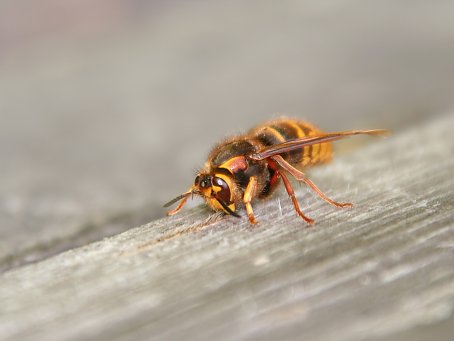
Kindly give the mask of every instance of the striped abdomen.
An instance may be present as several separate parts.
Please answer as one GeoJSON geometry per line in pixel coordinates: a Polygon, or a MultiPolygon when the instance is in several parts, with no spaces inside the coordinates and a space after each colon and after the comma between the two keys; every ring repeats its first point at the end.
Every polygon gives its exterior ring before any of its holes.
{"type": "MultiPolygon", "coordinates": [[[[269,146],[279,144],[291,140],[320,134],[322,132],[311,124],[306,123],[306,122],[283,118],[268,122],[256,127],[249,131],[248,135],[252,136],[265,146],[269,146]]],[[[284,159],[293,165],[303,167],[327,162],[331,160],[332,154],[331,143],[323,143],[305,147],[300,150],[296,150],[282,155],[284,159]]]]}

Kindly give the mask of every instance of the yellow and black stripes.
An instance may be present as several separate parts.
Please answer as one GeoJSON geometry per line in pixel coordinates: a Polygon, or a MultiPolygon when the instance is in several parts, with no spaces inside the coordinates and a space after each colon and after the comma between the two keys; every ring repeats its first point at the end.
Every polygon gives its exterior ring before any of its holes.
{"type": "MultiPolygon", "coordinates": [[[[281,119],[266,123],[251,130],[249,133],[261,142],[265,146],[270,146],[279,144],[291,140],[317,135],[321,133],[321,131],[306,122],[289,119],[281,119]]],[[[331,147],[330,143],[323,143],[321,144],[316,144],[297,150],[282,154],[283,158],[290,163],[295,165],[304,166],[312,165],[325,162],[331,160],[331,147]]]]}
{"type": "Polygon", "coordinates": [[[281,180],[294,205],[294,209],[303,220],[310,224],[314,221],[304,215],[301,211],[291,184],[287,176],[288,174],[307,185],[328,203],[337,207],[350,207],[350,203],[338,203],[329,198],[311,181],[306,177],[301,168],[329,161],[332,155],[331,148],[331,142],[350,136],[362,134],[373,135],[382,135],[388,132],[384,130],[356,130],[328,133],[324,133],[309,123],[285,118],[280,118],[266,123],[256,127],[245,134],[229,138],[216,145],[212,150],[202,169],[198,173],[193,184],[188,190],[167,203],[165,208],[179,201],[178,207],[168,212],[169,216],[178,213],[192,195],[199,195],[203,197],[209,207],[216,211],[222,211],[232,216],[239,217],[238,210],[245,209],[250,223],[255,225],[256,221],[252,207],[252,203],[255,198],[263,199],[269,196],[278,185],[281,180]]]}

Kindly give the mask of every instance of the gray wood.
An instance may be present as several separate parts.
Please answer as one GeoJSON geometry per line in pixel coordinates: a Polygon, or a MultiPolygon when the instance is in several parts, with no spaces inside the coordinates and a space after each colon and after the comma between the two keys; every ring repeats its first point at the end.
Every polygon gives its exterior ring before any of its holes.
{"type": "Polygon", "coordinates": [[[302,1],[284,0],[265,3],[261,0],[239,1],[143,1],[103,0],[63,2],[59,0],[22,1],[0,1],[0,271],[38,260],[61,251],[163,216],[162,204],[192,181],[192,169],[201,165],[211,145],[228,134],[243,130],[281,113],[306,119],[327,130],[389,127],[396,131],[428,119],[453,105],[454,61],[454,2],[442,0],[408,2],[404,0],[372,1],[302,1]]]}
{"type": "Polygon", "coordinates": [[[453,335],[454,283],[454,134],[454,114],[394,135],[388,139],[379,139],[347,156],[339,157],[333,164],[312,170],[311,178],[332,197],[338,200],[353,200],[354,209],[335,209],[300,187],[298,197],[306,213],[317,220],[317,225],[309,228],[296,216],[286,195],[280,192],[274,199],[253,205],[260,224],[252,229],[246,220],[214,215],[202,206],[187,210],[176,216],[162,219],[28,266],[9,271],[0,276],[0,339],[25,340],[47,339],[70,340],[82,339],[113,340],[157,339],[162,340],[194,339],[201,340],[295,339],[316,340],[378,340],[382,339],[413,340],[451,340],[453,335]]]}

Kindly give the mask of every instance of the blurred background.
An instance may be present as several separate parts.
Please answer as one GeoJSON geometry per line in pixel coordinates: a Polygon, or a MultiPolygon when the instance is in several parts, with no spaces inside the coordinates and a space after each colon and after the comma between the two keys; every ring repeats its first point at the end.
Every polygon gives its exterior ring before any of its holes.
{"type": "Polygon", "coordinates": [[[308,120],[327,130],[388,127],[395,132],[428,121],[452,108],[454,101],[454,1],[390,0],[235,1],[219,0],[212,1],[74,0],[9,0],[0,2],[0,270],[11,268],[163,216],[162,204],[187,188],[194,178],[194,170],[202,164],[211,146],[220,139],[282,114],[308,120]]]}

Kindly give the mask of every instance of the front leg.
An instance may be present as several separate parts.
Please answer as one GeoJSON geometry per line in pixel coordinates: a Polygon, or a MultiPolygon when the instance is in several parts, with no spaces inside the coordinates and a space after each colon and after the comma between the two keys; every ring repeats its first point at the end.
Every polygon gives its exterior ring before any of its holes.
{"type": "Polygon", "coordinates": [[[253,226],[257,223],[252,209],[251,203],[254,192],[255,193],[257,185],[257,178],[253,176],[251,176],[249,180],[249,182],[244,193],[243,200],[243,201],[245,205],[249,221],[253,226]]]}

